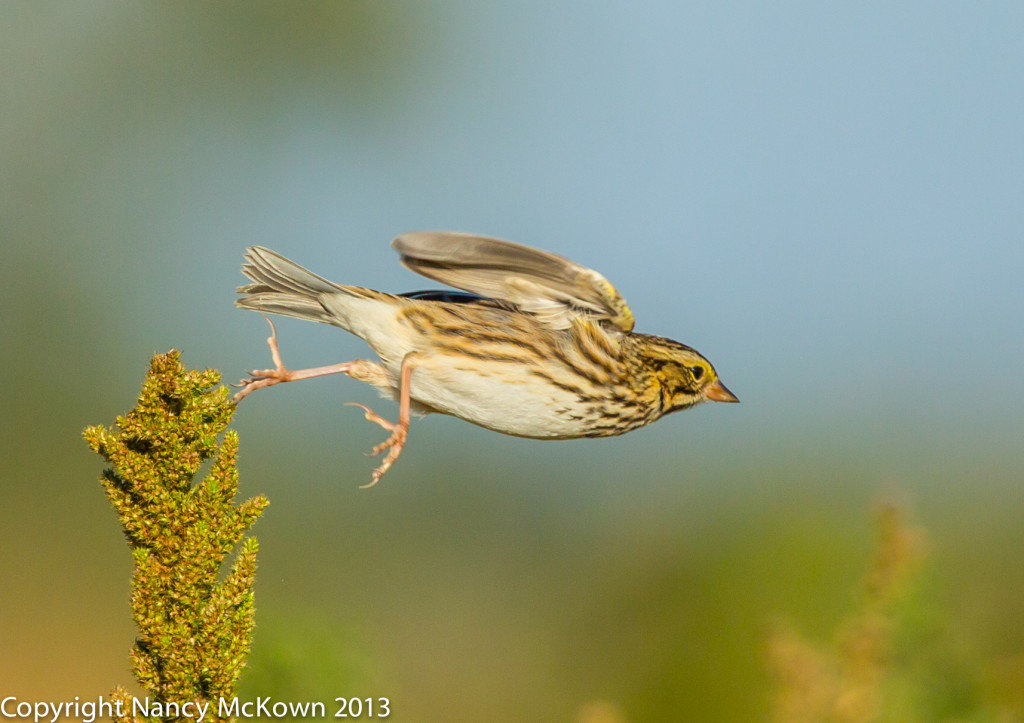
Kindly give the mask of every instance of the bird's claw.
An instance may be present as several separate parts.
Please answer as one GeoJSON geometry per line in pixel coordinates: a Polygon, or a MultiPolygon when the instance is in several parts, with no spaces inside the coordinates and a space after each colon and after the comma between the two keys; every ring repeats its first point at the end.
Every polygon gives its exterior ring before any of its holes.
{"type": "Polygon", "coordinates": [[[382,418],[365,405],[357,402],[345,402],[346,406],[355,406],[361,408],[364,412],[364,416],[367,420],[375,423],[389,431],[393,431],[397,425],[383,418],[382,418]]]}
{"type": "Polygon", "coordinates": [[[279,369],[269,370],[255,370],[249,373],[249,378],[243,379],[237,384],[232,385],[240,389],[234,396],[233,400],[236,404],[251,392],[261,388],[272,386],[281,382],[288,381],[289,377],[289,371],[283,367],[279,369]]]}
{"type": "Polygon", "coordinates": [[[364,411],[364,415],[367,420],[375,423],[392,433],[388,439],[374,447],[368,455],[375,456],[386,450],[391,449],[388,454],[372,474],[371,482],[360,486],[361,490],[374,486],[390,468],[397,459],[406,441],[408,432],[408,425],[393,423],[379,416],[365,405],[355,402],[348,402],[347,405],[359,407],[364,411]]]}
{"type": "Polygon", "coordinates": [[[266,340],[276,367],[272,369],[245,371],[250,377],[242,380],[237,384],[231,385],[241,389],[234,395],[233,400],[236,404],[251,392],[261,388],[269,387],[281,382],[290,380],[290,371],[284,367],[277,343],[276,328],[272,320],[268,317],[264,316],[271,328],[271,336],[266,340]]]}

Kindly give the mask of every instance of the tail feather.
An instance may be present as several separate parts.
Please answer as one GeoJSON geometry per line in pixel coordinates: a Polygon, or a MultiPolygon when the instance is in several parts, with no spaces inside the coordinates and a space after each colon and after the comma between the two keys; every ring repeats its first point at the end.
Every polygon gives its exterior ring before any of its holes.
{"type": "Polygon", "coordinates": [[[348,288],[330,282],[269,249],[262,247],[250,247],[245,255],[246,262],[242,268],[242,273],[255,283],[236,288],[243,296],[236,300],[236,305],[243,308],[325,323],[338,323],[336,318],[321,304],[321,295],[329,294],[348,293],[348,288]]]}

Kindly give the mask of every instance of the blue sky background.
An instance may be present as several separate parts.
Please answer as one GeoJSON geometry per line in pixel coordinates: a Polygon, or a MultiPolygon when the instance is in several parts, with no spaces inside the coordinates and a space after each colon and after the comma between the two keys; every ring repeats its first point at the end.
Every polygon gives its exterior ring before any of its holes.
{"type": "MultiPolygon", "coordinates": [[[[695,572],[708,610],[729,611],[750,637],[711,634],[703,659],[721,660],[721,680],[760,680],[749,658],[765,615],[792,616],[821,633],[834,623],[866,562],[872,502],[891,495],[905,501],[933,538],[951,617],[979,645],[1020,651],[1024,569],[1007,555],[1021,544],[1024,269],[1024,7],[1017,3],[644,3],[310,3],[300,6],[85,2],[66,7],[8,5],[0,29],[0,261],[5,472],[0,576],[21,583],[7,586],[7,652],[0,648],[0,678],[14,675],[25,695],[57,695],[45,674],[95,654],[78,686],[126,683],[128,558],[95,480],[99,467],[77,435],[85,424],[108,422],[131,405],[150,353],[177,346],[191,365],[217,367],[230,382],[267,361],[263,319],[231,307],[245,245],[268,245],[333,280],[395,291],[431,287],[399,266],[388,242],[400,231],[438,227],[496,235],[555,251],[603,272],[631,303],[640,330],[676,338],[708,355],[742,405],[707,406],[621,439],[548,444],[505,438],[447,418],[417,421],[404,456],[376,491],[358,492],[374,463],[361,456],[380,436],[342,401],[361,401],[392,417],[395,406],[347,379],[322,380],[256,394],[239,410],[244,494],[267,492],[274,504],[257,530],[264,548],[261,613],[296,603],[312,619],[348,619],[355,630],[380,631],[413,611],[364,591],[350,605],[324,578],[370,581],[374,564],[411,598],[434,600],[438,639],[468,641],[444,671],[467,684],[492,659],[471,645],[518,610],[539,639],[575,640],[553,610],[572,608],[569,588],[548,587],[582,566],[601,580],[603,550],[632,549],[607,575],[620,581],[638,558],[734,574],[716,595],[695,572]],[[472,590],[493,588],[492,569],[524,573],[524,593],[448,599],[460,579],[472,590]],[[45,622],[55,612],[80,632],[92,618],[107,621],[79,640],[45,622]],[[769,599],[743,606],[758,578],[775,581],[769,599]],[[440,573],[423,578],[418,555],[438,562],[440,573]],[[85,540],[92,557],[64,571],[85,540]],[[443,609],[462,610],[461,623],[444,622],[443,609]],[[999,610],[1003,623],[984,623],[984,610],[999,610]]],[[[572,710],[575,699],[608,698],[657,720],[659,707],[602,667],[538,691],[525,660],[554,676],[579,662],[504,630],[512,659],[523,658],[522,687],[572,710]]],[[[427,677],[410,660],[438,654],[437,638],[366,632],[368,653],[425,721],[437,714],[427,677]]],[[[294,366],[332,363],[367,353],[361,341],[325,327],[286,321],[278,325],[285,359],[294,366]]],[[[764,694],[710,702],[696,671],[666,699],[724,721],[763,710],[764,694]]],[[[621,619],[597,625],[620,644],[652,603],[632,599],[621,619]]],[[[457,715],[500,717],[481,694],[457,715]]]]}

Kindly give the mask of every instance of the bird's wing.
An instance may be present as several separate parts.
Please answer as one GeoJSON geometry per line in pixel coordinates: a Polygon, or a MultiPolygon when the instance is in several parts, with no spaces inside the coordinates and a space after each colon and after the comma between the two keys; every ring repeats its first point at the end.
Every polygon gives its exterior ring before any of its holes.
{"type": "Polygon", "coordinates": [[[421,231],[401,234],[391,244],[401,255],[401,262],[408,268],[428,278],[460,289],[511,303],[523,310],[535,314],[554,328],[568,328],[574,317],[584,317],[598,321],[622,332],[630,332],[634,324],[632,312],[620,294],[601,274],[558,255],[499,239],[452,232],[421,231]]]}

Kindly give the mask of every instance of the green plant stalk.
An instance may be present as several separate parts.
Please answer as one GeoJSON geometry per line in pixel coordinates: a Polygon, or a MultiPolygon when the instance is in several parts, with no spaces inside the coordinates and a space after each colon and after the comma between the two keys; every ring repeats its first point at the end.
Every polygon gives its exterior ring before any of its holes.
{"type": "Polygon", "coordinates": [[[203,721],[231,720],[219,715],[219,700],[234,698],[236,683],[249,653],[254,625],[253,587],[258,546],[255,538],[245,539],[227,576],[219,582],[221,565],[269,503],[262,494],[235,506],[238,483],[236,464],[238,437],[232,430],[223,435],[235,408],[215,371],[185,370],[178,351],[154,356],[135,409],[116,419],[116,429],[93,426],[84,431],[85,440],[111,465],[102,473],[102,483],[125,531],[134,559],[131,605],[139,633],[130,657],[133,673],[148,695],[143,703],[119,687],[112,693],[116,721],[175,720],[194,718],[197,707],[210,703],[203,721]],[[212,458],[211,470],[200,482],[193,481],[202,463],[212,458]]]}

